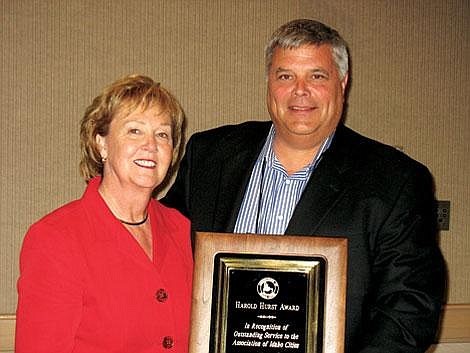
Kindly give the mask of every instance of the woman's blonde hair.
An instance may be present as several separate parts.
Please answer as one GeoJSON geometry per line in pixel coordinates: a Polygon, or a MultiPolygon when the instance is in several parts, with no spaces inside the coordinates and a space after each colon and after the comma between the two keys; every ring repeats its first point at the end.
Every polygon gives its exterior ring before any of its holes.
{"type": "Polygon", "coordinates": [[[85,112],[80,125],[80,147],[81,151],[80,168],[81,174],[87,182],[92,178],[99,175],[103,175],[103,164],[96,140],[96,135],[106,136],[109,131],[110,123],[118,113],[129,114],[137,109],[145,110],[151,107],[156,107],[162,111],[170,114],[172,124],[173,154],[170,170],[175,168],[180,156],[185,118],[183,110],[175,97],[167,90],[158,83],[146,76],[133,74],[122,78],[105,88],[101,94],[95,98],[85,112]]]}

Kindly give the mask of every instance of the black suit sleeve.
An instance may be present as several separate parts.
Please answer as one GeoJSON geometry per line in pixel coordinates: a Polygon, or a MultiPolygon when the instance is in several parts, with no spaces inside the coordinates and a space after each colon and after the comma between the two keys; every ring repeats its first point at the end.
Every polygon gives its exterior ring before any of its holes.
{"type": "Polygon", "coordinates": [[[436,223],[435,202],[433,192],[432,177],[425,167],[420,167],[410,174],[403,184],[388,215],[373,239],[372,293],[368,324],[364,331],[361,353],[397,352],[423,353],[434,340],[438,325],[441,305],[443,299],[445,278],[444,262],[436,242],[436,223]]]}

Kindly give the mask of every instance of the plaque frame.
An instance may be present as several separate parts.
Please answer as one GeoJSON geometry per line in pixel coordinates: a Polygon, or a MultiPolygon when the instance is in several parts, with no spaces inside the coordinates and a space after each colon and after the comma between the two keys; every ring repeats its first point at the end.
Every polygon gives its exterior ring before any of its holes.
{"type": "Polygon", "coordinates": [[[266,235],[218,233],[209,232],[195,232],[194,268],[189,349],[189,353],[207,353],[211,351],[211,328],[220,328],[220,324],[216,322],[218,318],[212,304],[213,293],[220,292],[221,288],[214,288],[214,269],[215,259],[218,254],[238,254],[242,257],[249,254],[251,258],[271,256],[276,257],[283,256],[288,259],[290,257],[322,257],[325,261],[325,272],[323,297],[322,320],[321,324],[322,340],[321,345],[323,353],[344,353],[346,283],[347,269],[347,239],[338,237],[301,236],[287,235],[278,236],[266,235]]]}

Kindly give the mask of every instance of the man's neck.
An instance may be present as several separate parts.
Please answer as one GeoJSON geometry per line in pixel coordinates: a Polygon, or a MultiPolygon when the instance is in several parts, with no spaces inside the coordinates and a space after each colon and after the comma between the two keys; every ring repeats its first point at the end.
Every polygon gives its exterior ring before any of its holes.
{"type": "Polygon", "coordinates": [[[316,155],[323,141],[319,144],[306,148],[300,148],[300,146],[295,146],[288,144],[282,142],[275,138],[274,137],[273,144],[273,149],[274,153],[279,161],[285,169],[288,174],[290,175],[302,169],[306,166],[310,164],[316,155]]]}
{"type": "Polygon", "coordinates": [[[273,152],[288,174],[290,175],[303,169],[313,163],[317,164],[324,151],[328,149],[336,130],[331,132],[331,134],[323,137],[313,142],[311,136],[294,136],[293,138],[278,135],[274,128],[271,145],[273,152]]]}

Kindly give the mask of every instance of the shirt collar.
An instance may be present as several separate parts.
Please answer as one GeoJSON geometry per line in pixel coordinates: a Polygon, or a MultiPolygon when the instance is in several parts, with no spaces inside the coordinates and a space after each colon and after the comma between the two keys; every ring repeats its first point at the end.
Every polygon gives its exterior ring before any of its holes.
{"type": "MultiPolygon", "coordinates": [[[[258,160],[260,162],[265,161],[266,167],[271,168],[275,165],[279,165],[282,166],[277,159],[274,153],[273,148],[273,140],[276,132],[275,129],[274,124],[272,124],[270,129],[265,143],[260,153],[258,160]]],[[[310,174],[319,162],[323,154],[330,146],[335,134],[335,129],[322,143],[314,158],[312,160],[306,167],[296,173],[305,173],[310,174]]]]}

